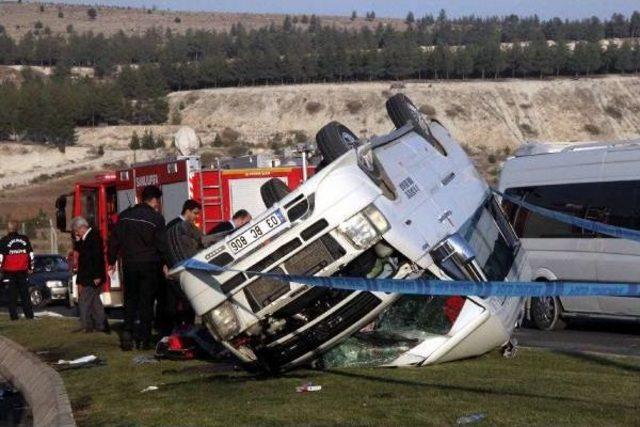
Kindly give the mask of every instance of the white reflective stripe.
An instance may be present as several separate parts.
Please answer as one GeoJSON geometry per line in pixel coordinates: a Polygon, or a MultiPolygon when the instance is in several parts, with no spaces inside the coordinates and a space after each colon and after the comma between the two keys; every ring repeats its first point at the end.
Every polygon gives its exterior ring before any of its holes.
{"type": "Polygon", "coordinates": [[[141,222],[149,224],[156,228],[156,225],[153,223],[149,221],[141,219],[129,218],[125,218],[127,217],[123,218],[122,217],[121,221],[130,221],[141,222]]]}

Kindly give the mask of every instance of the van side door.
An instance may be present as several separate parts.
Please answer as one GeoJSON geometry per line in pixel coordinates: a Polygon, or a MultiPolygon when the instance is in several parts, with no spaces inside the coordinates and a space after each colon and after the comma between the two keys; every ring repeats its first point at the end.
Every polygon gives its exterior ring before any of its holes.
{"type": "MultiPolygon", "coordinates": [[[[624,239],[599,236],[601,254],[598,258],[597,269],[597,279],[601,282],[627,282],[636,283],[640,281],[640,242],[624,239]]],[[[599,202],[606,214],[602,216],[601,221],[612,225],[631,229],[640,230],[640,179],[631,181],[622,181],[602,182],[599,194],[599,202]]],[[[640,317],[640,298],[634,297],[600,297],[600,303],[603,314],[615,316],[635,316],[640,317]]]]}

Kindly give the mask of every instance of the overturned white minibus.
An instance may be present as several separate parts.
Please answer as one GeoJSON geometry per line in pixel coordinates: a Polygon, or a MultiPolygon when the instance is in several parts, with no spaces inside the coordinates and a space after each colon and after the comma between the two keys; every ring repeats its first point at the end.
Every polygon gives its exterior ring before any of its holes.
{"type": "MultiPolygon", "coordinates": [[[[216,338],[247,366],[274,372],[305,364],[365,327],[374,328],[382,312],[408,298],[397,294],[336,290],[281,281],[251,272],[266,272],[303,275],[406,279],[424,277],[480,281],[516,279],[520,274],[521,256],[518,241],[486,184],[459,145],[439,122],[427,122],[407,97],[398,94],[387,101],[387,109],[396,129],[388,135],[361,140],[340,123],[330,123],[319,132],[316,139],[323,158],[319,172],[292,193],[275,180],[264,185],[261,192],[268,209],[250,223],[193,257],[197,260],[229,269],[216,273],[177,267],[173,271],[197,313],[216,338]]],[[[507,342],[523,306],[520,298],[475,297],[451,299],[412,296],[412,318],[428,319],[420,326],[427,330],[433,321],[439,325],[432,331],[425,330],[407,349],[385,361],[386,365],[423,365],[479,355],[507,342]]]]}

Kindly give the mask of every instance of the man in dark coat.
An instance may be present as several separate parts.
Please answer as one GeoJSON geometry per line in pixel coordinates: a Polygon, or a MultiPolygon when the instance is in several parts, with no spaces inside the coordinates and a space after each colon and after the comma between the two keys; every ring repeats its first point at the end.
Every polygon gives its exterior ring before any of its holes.
{"type": "Polygon", "coordinates": [[[151,334],[153,315],[153,306],[157,292],[162,280],[162,274],[168,272],[165,220],[159,212],[162,193],[157,186],[146,186],[142,192],[142,203],[123,211],[109,241],[108,261],[111,271],[115,271],[115,263],[120,256],[124,275],[124,303],[125,309],[123,333],[121,339],[121,347],[125,352],[133,349],[134,322],[139,318],[140,326],[136,335],[136,343],[141,345],[143,349],[152,349],[151,334]]]}
{"type": "Polygon", "coordinates": [[[9,310],[11,320],[18,320],[17,306],[19,297],[21,301],[23,312],[27,319],[33,319],[34,315],[29,297],[28,284],[28,274],[34,269],[34,255],[32,247],[28,237],[17,232],[18,224],[12,220],[7,223],[8,234],[0,240],[0,270],[2,271],[4,278],[8,280],[10,297],[9,310]]]}
{"type": "Polygon", "coordinates": [[[80,290],[79,303],[80,319],[81,325],[85,332],[91,332],[95,330],[107,332],[105,311],[100,296],[106,278],[103,242],[98,232],[90,227],[85,218],[77,217],[72,220],[71,228],[76,240],[76,249],[79,254],[76,281],[80,290]]]}
{"type": "MultiPolygon", "coordinates": [[[[201,211],[201,205],[196,201],[191,199],[184,202],[180,217],[169,222],[167,226],[167,234],[169,254],[169,265],[174,266],[184,260],[192,257],[203,249],[203,236],[196,223],[201,211]]],[[[189,302],[180,287],[179,281],[168,280],[162,306],[162,321],[160,325],[161,332],[165,335],[170,334],[173,328],[182,324],[193,324],[195,315],[189,302]]]]}

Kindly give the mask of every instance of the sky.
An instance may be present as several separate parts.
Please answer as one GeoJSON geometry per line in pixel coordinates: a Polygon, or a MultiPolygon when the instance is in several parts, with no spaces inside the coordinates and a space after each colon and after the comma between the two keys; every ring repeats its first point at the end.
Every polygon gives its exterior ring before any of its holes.
{"type": "Polygon", "coordinates": [[[514,14],[524,16],[536,14],[544,19],[557,16],[563,18],[583,18],[593,16],[607,18],[617,11],[628,16],[635,10],[640,10],[640,0],[424,0],[326,0],[316,1],[294,0],[109,0],[48,0],[54,3],[66,3],[139,7],[191,11],[247,12],[268,13],[336,15],[349,15],[355,9],[360,17],[372,9],[378,17],[395,17],[404,18],[409,10],[418,17],[428,13],[436,16],[440,9],[445,9],[449,16],[454,17],[473,14],[483,16],[514,14]]]}

